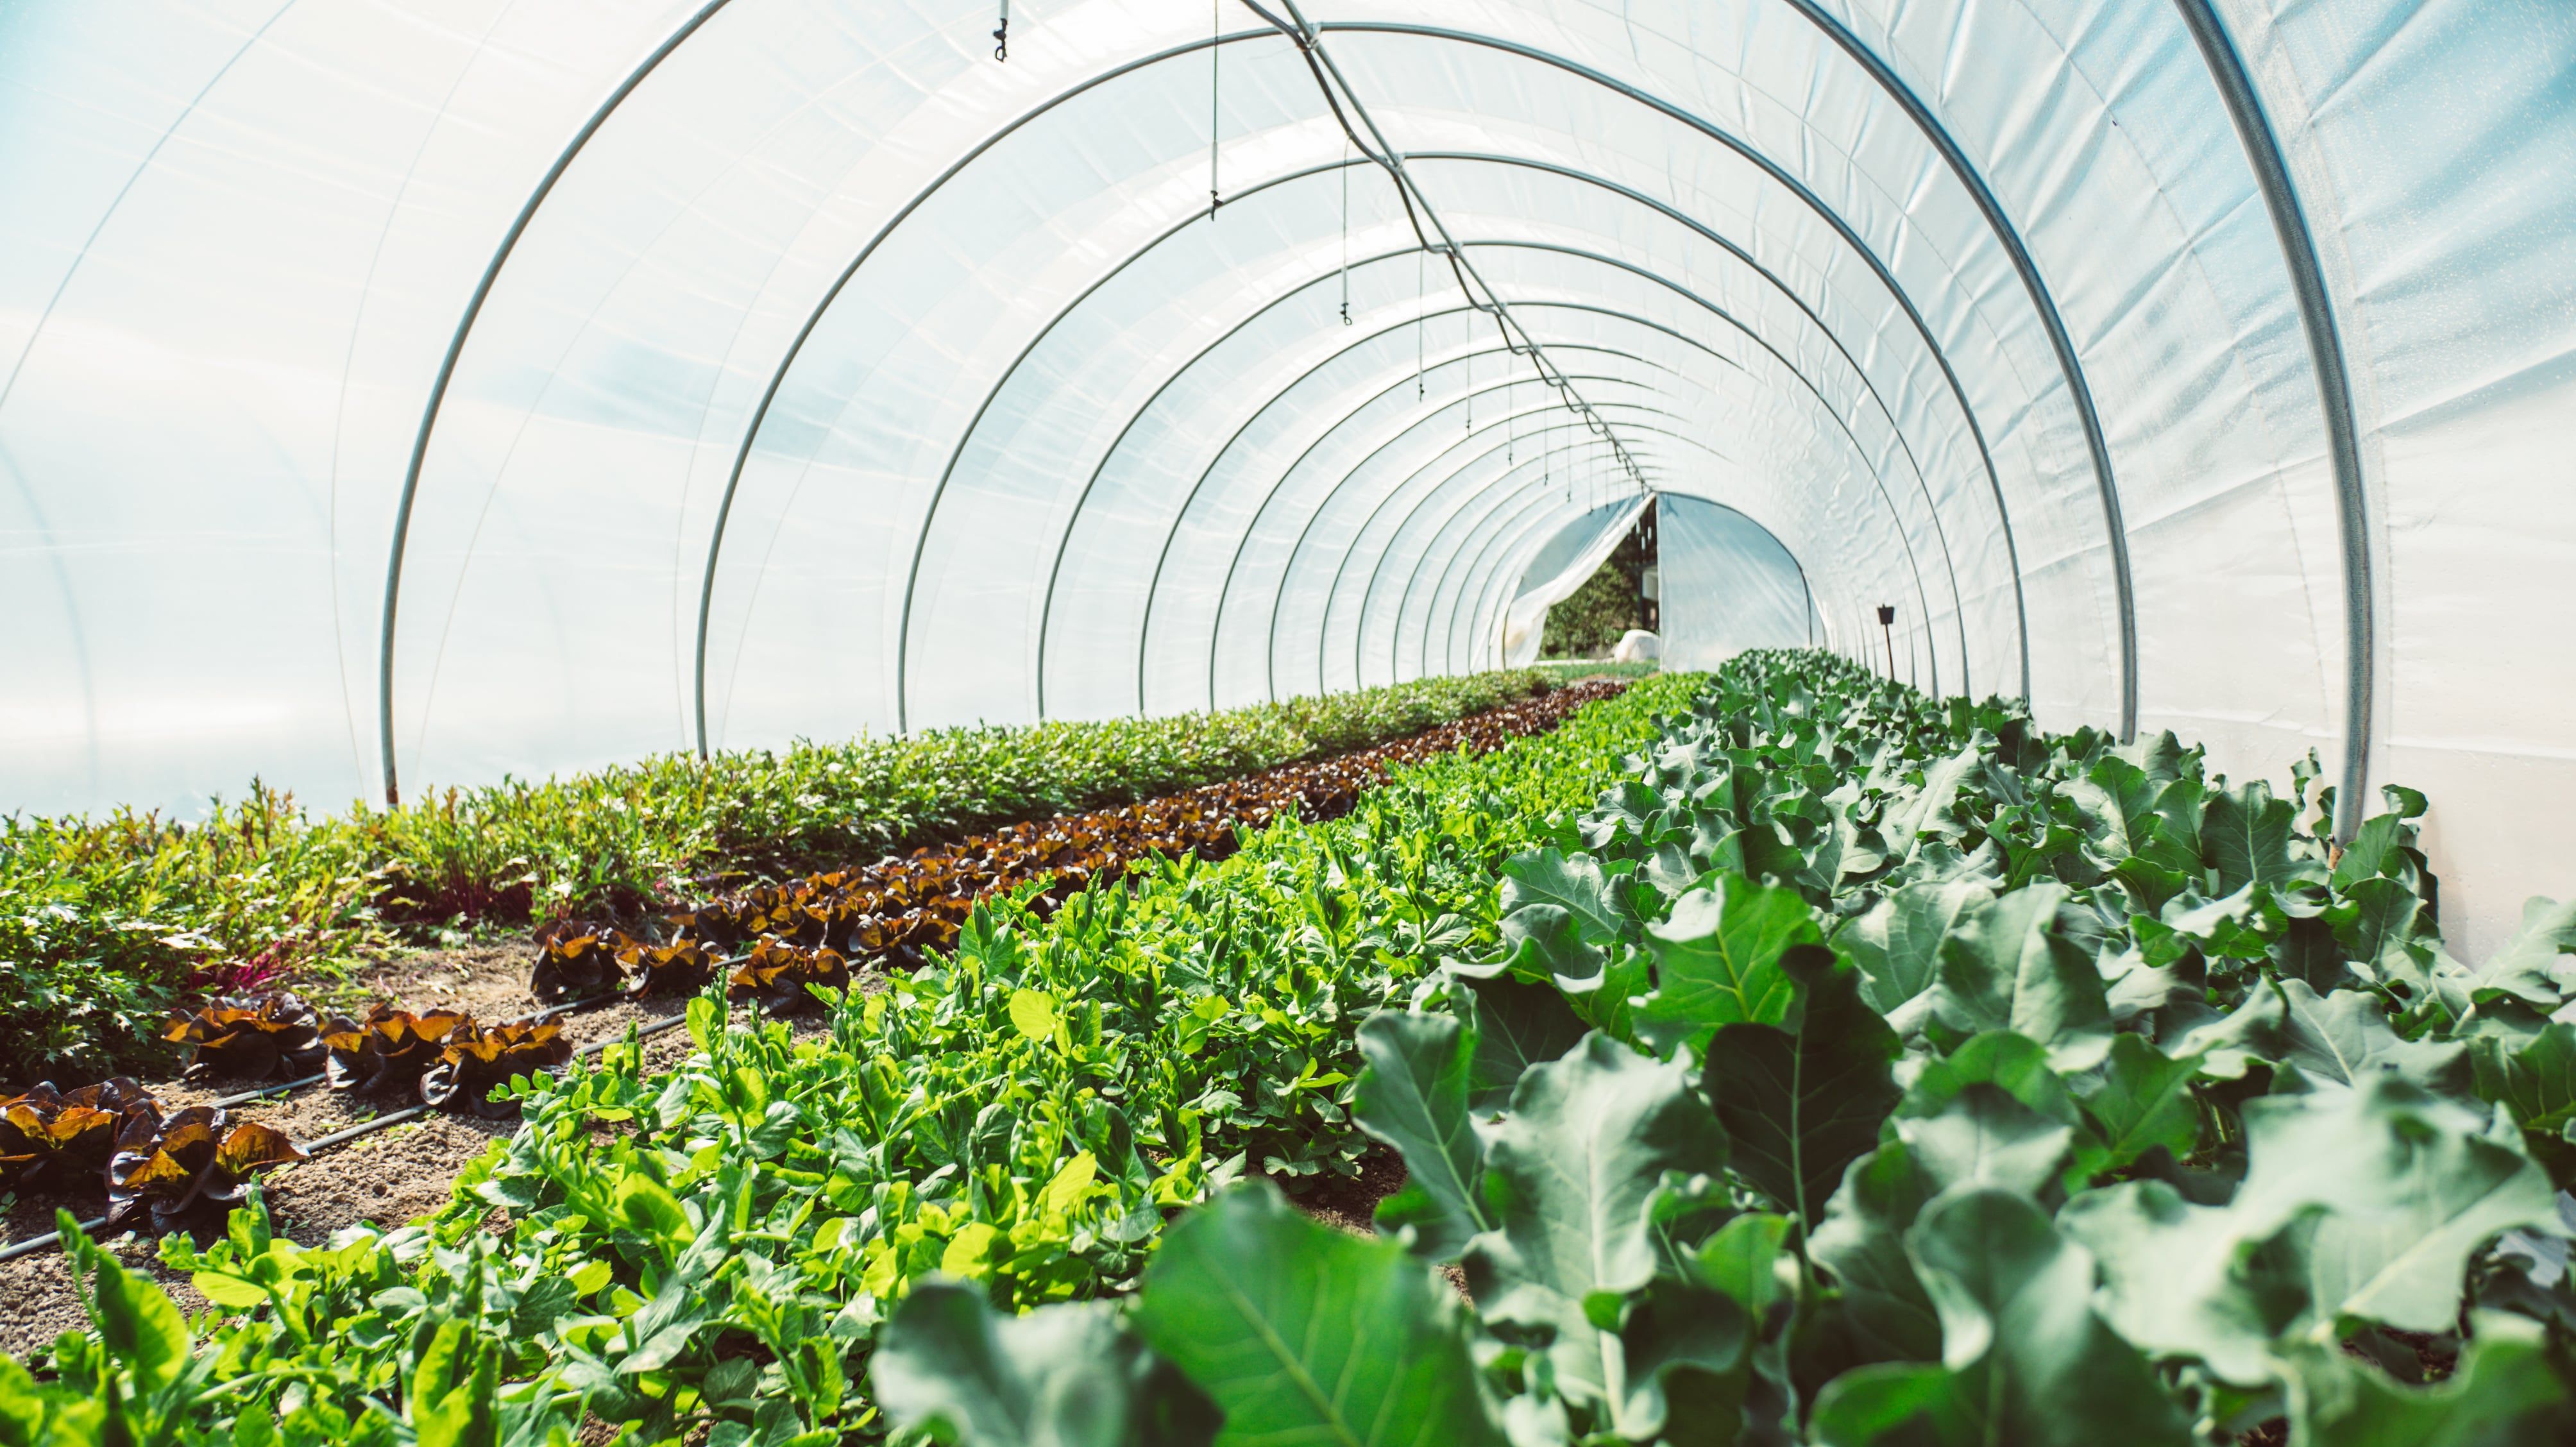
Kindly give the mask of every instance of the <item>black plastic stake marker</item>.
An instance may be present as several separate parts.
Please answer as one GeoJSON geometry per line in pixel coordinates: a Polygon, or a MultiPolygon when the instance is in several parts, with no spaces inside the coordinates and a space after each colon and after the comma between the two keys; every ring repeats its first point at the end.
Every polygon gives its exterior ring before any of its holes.
{"type": "Polygon", "coordinates": [[[1891,682],[1895,679],[1892,639],[1892,624],[1896,610],[1894,605],[1881,604],[1877,606],[1877,616],[1882,625],[1883,635],[1886,640],[1888,665],[1889,671],[1888,676],[1891,682]]]}

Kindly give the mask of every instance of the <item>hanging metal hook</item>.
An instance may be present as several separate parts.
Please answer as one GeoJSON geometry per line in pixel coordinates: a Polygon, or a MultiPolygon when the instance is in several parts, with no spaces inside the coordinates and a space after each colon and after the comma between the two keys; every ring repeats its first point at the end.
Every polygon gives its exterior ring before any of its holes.
{"type": "Polygon", "coordinates": [[[1007,35],[1009,20],[1008,0],[1003,0],[1000,9],[998,24],[992,35],[996,42],[994,57],[997,62],[1007,62],[1007,35]]]}

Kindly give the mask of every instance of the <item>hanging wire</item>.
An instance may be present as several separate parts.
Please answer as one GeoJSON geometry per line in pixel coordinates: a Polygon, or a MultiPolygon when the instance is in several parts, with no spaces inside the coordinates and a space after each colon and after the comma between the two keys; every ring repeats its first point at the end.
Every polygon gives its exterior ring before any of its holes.
{"type": "Polygon", "coordinates": [[[1359,153],[1388,174],[1406,217],[1424,251],[1441,254],[1472,310],[1492,318],[1507,347],[1517,355],[1524,346],[1544,380],[1557,387],[1592,432],[1603,438],[1621,470],[1634,472],[1637,464],[1598,413],[1548,361],[1538,343],[1512,315],[1506,302],[1473,269],[1405,170],[1401,160],[1322,48],[1320,32],[1305,20],[1295,0],[1280,0],[1287,15],[1276,14],[1259,0],[1241,0],[1246,7],[1295,43],[1334,119],[1359,153]],[[1360,135],[1353,120],[1378,141],[1374,149],[1360,135]]]}
{"type": "Polygon", "coordinates": [[[1423,313],[1427,297],[1426,272],[1427,251],[1417,250],[1417,323],[1416,327],[1417,353],[1417,402],[1423,400],[1426,392],[1424,359],[1425,355],[1424,333],[1427,326],[1427,316],[1423,313]]]}
{"type": "Polygon", "coordinates": [[[1001,0],[999,8],[999,23],[992,35],[996,42],[994,56],[997,62],[1007,62],[1007,34],[1009,22],[1009,7],[1008,0],[1001,0]]]}
{"type": "Polygon", "coordinates": [[[1347,327],[1354,324],[1350,309],[1350,244],[1349,177],[1351,168],[1349,144],[1346,137],[1343,161],[1340,171],[1341,201],[1341,226],[1340,311],[1342,323],[1347,327]]]}

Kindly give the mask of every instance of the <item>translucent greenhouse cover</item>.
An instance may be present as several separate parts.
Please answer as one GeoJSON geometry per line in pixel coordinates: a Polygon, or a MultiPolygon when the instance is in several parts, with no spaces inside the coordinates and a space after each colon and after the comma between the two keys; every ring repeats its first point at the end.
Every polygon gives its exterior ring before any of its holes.
{"type": "Polygon", "coordinates": [[[1533,551],[1575,516],[1644,493],[1717,502],[1776,538],[1807,581],[1824,645],[1866,657],[1889,604],[1900,673],[1943,693],[2026,695],[2047,726],[2181,732],[2232,774],[2279,779],[2313,747],[2349,803],[2391,780],[2425,789],[2454,948],[2485,948],[2532,893],[2576,878],[2576,649],[2566,641],[2576,530],[2576,8],[2561,0],[1422,0],[1022,3],[1000,59],[983,5],[862,0],[0,0],[0,808],[195,807],[258,776],[322,803],[695,750],[964,722],[1171,712],[1490,666],[1533,551]]]}
{"type": "Polygon", "coordinates": [[[1767,528],[1726,506],[1675,496],[1662,500],[1658,515],[1662,665],[1675,669],[1709,669],[1750,648],[1811,647],[1822,641],[1822,623],[1798,561],[1767,528]]]}
{"type": "Polygon", "coordinates": [[[1522,569],[1521,580],[1505,614],[1501,646],[1502,661],[1509,666],[1523,666],[1537,660],[1545,640],[1545,627],[1550,608],[1570,597],[1591,578],[1634,528],[1649,504],[1641,496],[1607,507],[1594,509],[1563,528],[1539,547],[1522,569]]]}

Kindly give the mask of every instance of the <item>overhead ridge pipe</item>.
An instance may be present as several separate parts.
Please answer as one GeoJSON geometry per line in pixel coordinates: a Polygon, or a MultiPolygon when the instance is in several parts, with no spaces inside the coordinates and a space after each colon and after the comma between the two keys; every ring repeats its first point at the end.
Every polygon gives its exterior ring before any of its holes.
{"type": "MultiPolygon", "coordinates": [[[[1145,689],[1146,655],[1150,640],[1153,613],[1163,571],[1179,529],[1209,477],[1247,431],[1288,394],[1331,363],[1350,353],[1345,350],[1314,364],[1246,415],[1243,421],[1213,453],[1174,514],[1149,579],[1138,630],[1137,711],[1146,712],[1145,689]]],[[[1402,375],[1359,403],[1329,430],[1316,436],[1290,465],[1292,471],[1341,424],[1403,385],[1404,381],[1453,364],[1505,351],[1499,346],[1444,357],[1439,363],[1402,375]]],[[[1559,343],[1559,350],[1601,353],[1665,371],[1671,370],[1638,355],[1593,345],[1559,343]]],[[[1043,666],[1044,629],[1051,623],[1051,614],[1042,618],[1040,662],[1043,666]]],[[[1069,519],[1066,532],[1069,537],[1077,521],[1069,519]]],[[[1643,386],[1632,379],[1613,379],[1603,375],[1602,380],[1620,380],[1643,386]]]]}
{"type": "MultiPolygon", "coordinates": [[[[1732,359],[1674,328],[1617,309],[1587,303],[1525,300],[1520,304],[1523,309],[1563,310],[1600,316],[1661,333],[1730,366],[1736,365],[1732,359]]],[[[1219,593],[1211,628],[1210,659],[1211,678],[1214,671],[1216,638],[1221,635],[1222,618],[1231,595],[1231,583],[1261,516],[1265,514],[1285,479],[1284,473],[1254,512],[1252,521],[1238,541],[1219,593]]],[[[1311,529],[1315,518],[1310,514],[1305,528],[1311,529]]],[[[1303,531],[1296,546],[1302,547],[1303,531]]]]}
{"type": "MultiPolygon", "coordinates": [[[[1616,434],[1550,362],[1534,337],[1516,324],[1503,297],[1490,286],[1463,255],[1427,195],[1405,168],[1401,154],[1396,151],[1324,46],[1319,31],[1305,19],[1295,0],[1279,0],[1289,14],[1286,21],[1266,10],[1257,0],[1242,0],[1245,5],[1295,41],[1315,72],[1318,85],[1347,132],[1350,128],[1333,94],[1336,87],[1377,147],[1376,157],[1396,182],[1400,194],[1409,193],[1408,212],[1418,203],[1420,217],[1439,233],[1444,253],[1471,303],[1480,288],[1506,341],[1517,331],[1529,359],[1543,380],[1556,387],[1607,441],[1634,476],[1634,468],[1616,434]]],[[[1365,156],[1370,150],[1354,131],[1352,141],[1365,156]]]]}
{"type": "MultiPolygon", "coordinates": [[[[970,148],[915,195],[872,236],[813,309],[776,368],[746,431],[720,500],[700,602],[695,693],[701,754],[709,748],[704,725],[706,636],[715,570],[731,505],[752,445],[787,373],[825,311],[889,234],[949,181],[1002,140],[1059,105],[1110,80],[1201,49],[1259,39],[1281,31],[1274,16],[1269,29],[1218,34],[1186,41],[1111,67],[1043,100],[970,148]]],[[[1675,119],[1742,156],[1777,181],[1849,245],[1885,287],[1932,352],[1961,404],[1973,437],[1991,472],[1991,451],[1944,350],[1893,272],[1846,220],[1756,147],[1685,109],[1572,59],[1513,41],[1446,28],[1394,22],[1327,21],[1314,26],[1318,35],[1335,31],[1404,34],[1492,48],[1546,64],[1675,119]]],[[[2010,532],[2005,537],[2017,593],[2022,574],[2010,532]]],[[[2027,633],[2022,638],[2023,672],[2027,695],[2027,633]]],[[[2125,557],[2125,542],[2115,544],[2115,554],[2125,557]]]]}
{"type": "MultiPolygon", "coordinates": [[[[1464,443],[1456,443],[1407,475],[1378,499],[1344,545],[1325,591],[1318,623],[1317,658],[1318,688],[1323,688],[1331,622],[1341,595],[1341,583],[1367,534],[1384,511],[1413,488],[1415,482],[1438,467],[1464,443]]],[[[1417,496],[1386,541],[1388,549],[1403,536],[1415,517],[1470,469],[1499,451],[1506,452],[1521,440],[1569,430],[1580,423],[1557,423],[1507,437],[1503,444],[1491,445],[1450,468],[1437,482],[1417,496]]],[[[1369,603],[1379,571],[1374,567],[1355,607],[1353,655],[1356,670],[1369,603]]],[[[1278,612],[1284,602],[1286,584],[1294,569],[1295,557],[1293,552],[1282,572],[1280,588],[1273,602],[1273,650],[1276,646],[1278,612]]],[[[1600,405],[1683,421],[1687,420],[1667,409],[1609,400],[1600,405]]],[[[1562,407],[1543,407],[1512,415],[1507,420],[1480,427],[1471,437],[1488,436],[1495,426],[1506,426],[1521,417],[1546,415],[1562,407]]],[[[1684,433],[1648,423],[1622,423],[1639,432],[1652,432],[1687,439],[1684,433]]],[[[1442,526],[1472,505],[1476,494],[1472,489],[1442,526]]],[[[1622,470],[1620,476],[1634,486],[1644,487],[1622,470]]],[[[1550,447],[1542,455],[1542,463],[1558,449],[1550,447]]],[[[1381,567],[1386,552],[1381,550],[1378,561],[1381,567]]]]}
{"type": "MultiPolygon", "coordinates": [[[[1662,333],[1729,365],[1738,365],[1721,353],[1681,331],[1633,314],[1586,304],[1551,301],[1525,301],[1519,304],[1526,308],[1562,309],[1597,313],[1662,333]]],[[[1273,601],[1271,617],[1274,630],[1289,571],[1293,571],[1295,557],[1302,551],[1306,538],[1340,489],[1348,480],[1347,476],[1334,484],[1309,514],[1291,550],[1273,601]]],[[[1237,545],[1234,561],[1229,567],[1225,589],[1221,592],[1211,635],[1211,674],[1214,666],[1213,654],[1230,592],[1231,579],[1261,515],[1267,512],[1269,503],[1276,495],[1278,484],[1274,484],[1272,493],[1266,497],[1237,545]]],[[[1922,587],[1919,564],[1914,558],[1904,520],[1897,512],[1881,480],[1878,489],[1906,552],[1909,566],[1915,579],[1919,606],[1929,613],[1928,595],[1922,587]]],[[[1846,435],[1854,450],[1861,456],[1864,468],[1875,478],[1877,473],[1865,450],[1846,435]]],[[[1274,677],[1270,686],[1275,697],[1276,686],[1274,677]]]]}

